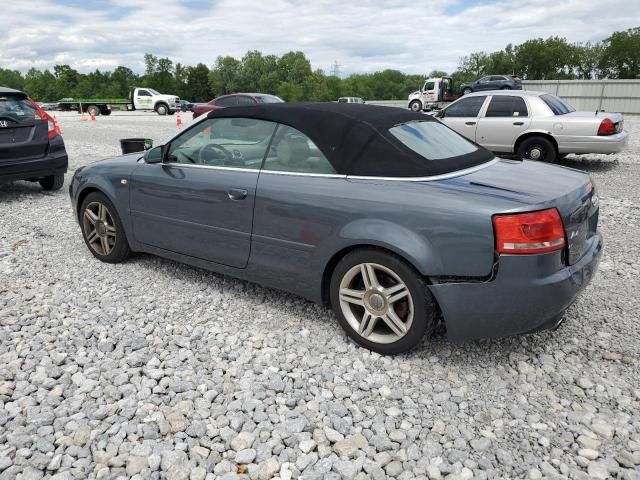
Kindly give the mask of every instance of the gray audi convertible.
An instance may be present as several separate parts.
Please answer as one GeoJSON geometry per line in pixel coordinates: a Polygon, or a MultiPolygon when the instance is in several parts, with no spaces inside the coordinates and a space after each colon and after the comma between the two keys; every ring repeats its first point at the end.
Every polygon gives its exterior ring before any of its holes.
{"type": "Polygon", "coordinates": [[[274,104],[218,109],[165,144],[145,152],[103,160],[77,170],[70,186],[71,200],[87,247],[96,258],[105,262],[122,262],[133,252],[145,252],[274,287],[331,306],[343,328],[358,344],[386,355],[410,350],[442,322],[450,340],[523,334],[559,326],[564,312],[594,275],[602,249],[602,238],[597,230],[598,200],[592,180],[583,172],[532,161],[502,160],[430,117],[400,109],[352,104],[274,104]]]}

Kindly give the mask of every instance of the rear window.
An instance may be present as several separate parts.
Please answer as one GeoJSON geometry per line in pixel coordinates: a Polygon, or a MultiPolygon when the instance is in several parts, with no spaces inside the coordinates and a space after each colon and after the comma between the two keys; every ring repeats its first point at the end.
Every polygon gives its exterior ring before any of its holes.
{"type": "Polygon", "coordinates": [[[260,103],[284,103],[284,100],[276,96],[268,95],[262,95],[258,96],[253,97],[260,103]]]}
{"type": "Polygon", "coordinates": [[[0,94],[0,118],[5,119],[9,119],[21,123],[25,121],[41,120],[40,114],[34,105],[26,98],[20,95],[4,94],[0,94]]]}
{"type": "Polygon", "coordinates": [[[423,121],[416,121],[395,126],[388,131],[407,147],[428,160],[437,160],[466,155],[478,150],[476,146],[461,136],[439,122],[423,121]]]}
{"type": "Polygon", "coordinates": [[[551,110],[555,115],[562,115],[576,111],[572,107],[563,100],[562,99],[551,94],[546,94],[539,97],[544,101],[544,102],[551,110]]]}

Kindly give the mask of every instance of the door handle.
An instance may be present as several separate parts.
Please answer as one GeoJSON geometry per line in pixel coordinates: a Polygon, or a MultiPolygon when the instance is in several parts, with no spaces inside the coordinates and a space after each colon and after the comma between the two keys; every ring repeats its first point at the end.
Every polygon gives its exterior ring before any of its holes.
{"type": "Polygon", "coordinates": [[[517,126],[521,126],[524,125],[524,122],[513,122],[513,125],[517,126]]]}
{"type": "Polygon", "coordinates": [[[464,123],[466,124],[464,125],[474,125],[477,123],[474,121],[469,121],[464,123]]]}
{"type": "Polygon", "coordinates": [[[242,200],[246,198],[248,194],[247,190],[233,188],[235,189],[231,189],[227,192],[230,199],[236,201],[242,200]]]}

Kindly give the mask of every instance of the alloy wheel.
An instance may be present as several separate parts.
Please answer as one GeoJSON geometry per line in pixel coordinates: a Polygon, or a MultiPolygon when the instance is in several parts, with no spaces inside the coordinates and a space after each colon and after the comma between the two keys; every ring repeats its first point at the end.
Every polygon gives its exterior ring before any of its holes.
{"type": "Polygon", "coordinates": [[[83,231],[88,244],[98,255],[107,256],[112,252],[115,246],[117,233],[114,220],[112,215],[108,208],[103,204],[99,202],[93,202],[88,204],[83,213],[83,231]]]}
{"type": "Polygon", "coordinates": [[[372,342],[385,344],[397,341],[405,336],[411,327],[414,317],[414,303],[408,287],[397,274],[387,267],[374,263],[363,263],[354,266],[343,276],[339,288],[339,299],[340,307],[345,318],[353,330],[362,337],[372,342]]]}

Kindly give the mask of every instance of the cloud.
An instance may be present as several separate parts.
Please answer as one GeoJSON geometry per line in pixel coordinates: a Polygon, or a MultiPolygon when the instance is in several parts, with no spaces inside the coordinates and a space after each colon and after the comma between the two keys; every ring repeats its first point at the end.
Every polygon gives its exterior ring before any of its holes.
{"type": "Polygon", "coordinates": [[[26,0],[3,4],[3,28],[0,32],[0,67],[25,71],[31,67],[50,68],[56,63],[63,61],[82,71],[113,68],[121,64],[140,72],[143,68],[143,54],[147,52],[186,64],[204,63],[211,65],[219,55],[242,56],[247,50],[259,50],[266,54],[282,54],[291,50],[303,50],[315,68],[330,70],[335,60],[339,63],[343,74],[393,68],[412,73],[425,74],[435,69],[450,71],[455,69],[459,57],[474,51],[492,51],[533,38],[557,35],[572,41],[601,40],[612,32],[640,25],[640,5],[631,6],[639,0],[607,0],[605,9],[601,0],[522,0],[516,4],[509,0],[470,0],[417,2],[413,0],[361,0],[356,3],[332,0],[307,1],[303,0],[189,0],[113,0],[109,2],[93,0],[26,0]]]}

